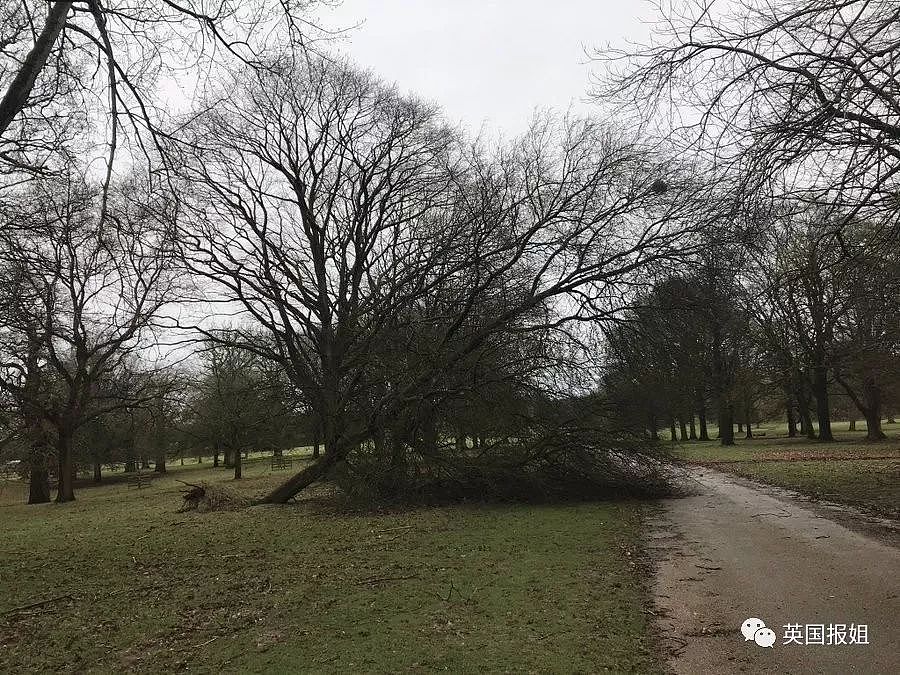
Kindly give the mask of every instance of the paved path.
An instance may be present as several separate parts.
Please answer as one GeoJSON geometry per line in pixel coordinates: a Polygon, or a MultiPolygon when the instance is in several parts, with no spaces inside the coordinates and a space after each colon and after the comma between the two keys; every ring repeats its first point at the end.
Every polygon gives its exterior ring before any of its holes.
{"type": "Polygon", "coordinates": [[[655,591],[660,630],[675,672],[693,675],[736,673],[862,673],[869,675],[900,673],[900,550],[850,530],[781,492],[765,490],[715,471],[699,469],[692,474],[697,483],[697,495],[667,501],[651,533],[650,547],[657,560],[655,591]],[[784,645],[785,624],[867,624],[869,645],[784,645]],[[749,617],[762,619],[778,636],[773,648],[764,648],[742,637],[739,626],[749,617]]]}

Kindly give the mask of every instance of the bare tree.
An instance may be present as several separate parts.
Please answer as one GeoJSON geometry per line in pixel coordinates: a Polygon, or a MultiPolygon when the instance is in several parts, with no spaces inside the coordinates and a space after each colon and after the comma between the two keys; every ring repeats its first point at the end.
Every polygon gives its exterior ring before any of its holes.
{"type": "Polygon", "coordinates": [[[15,304],[15,312],[3,314],[4,332],[9,338],[31,346],[26,351],[5,353],[4,370],[0,385],[19,400],[22,418],[52,431],[51,440],[57,457],[59,487],[57,502],[75,499],[72,484],[72,445],[75,432],[88,419],[127,404],[129,387],[118,372],[132,353],[143,345],[154,316],[176,293],[172,240],[174,211],[172,203],[163,196],[146,193],[144,185],[134,182],[121,185],[110,202],[107,217],[100,217],[103,190],[72,175],[44,180],[22,197],[15,224],[4,230],[2,256],[4,263],[14,270],[23,294],[15,304]],[[31,390],[39,385],[41,394],[32,396],[31,390]]]}
{"type": "Polygon", "coordinates": [[[617,75],[604,83],[603,92],[620,94],[646,111],[656,111],[685,143],[702,150],[740,178],[746,189],[768,191],[773,184],[807,202],[843,206],[844,220],[829,223],[836,227],[860,214],[878,219],[884,227],[898,226],[897,178],[900,166],[900,8],[894,0],[791,0],[780,2],[693,0],[663,7],[653,44],[629,54],[619,54],[611,58],[624,66],[617,75]]]}
{"type": "Polygon", "coordinates": [[[301,48],[325,34],[308,20],[310,7],[315,2],[268,0],[207,2],[203,0],[154,0],[138,3],[115,0],[51,1],[13,0],[0,9],[0,173],[59,171],[66,144],[85,125],[100,117],[106,122],[97,133],[105,132],[106,188],[111,184],[117,152],[130,131],[130,149],[160,160],[160,126],[170,112],[165,105],[165,87],[196,87],[223,63],[238,62],[258,67],[267,50],[291,44],[301,48]]]}
{"type": "Polygon", "coordinates": [[[323,424],[325,455],[267,496],[268,501],[283,502],[322,476],[402,412],[418,405],[441,386],[442,378],[495,334],[551,329],[615,314],[625,291],[656,263],[678,257],[688,211],[682,193],[693,186],[675,165],[587,120],[540,118],[527,136],[495,155],[465,144],[431,106],[408,98],[347,64],[288,56],[260,71],[239,73],[184,140],[186,176],[197,213],[190,228],[181,234],[187,266],[210,281],[213,295],[232,304],[271,336],[271,347],[262,348],[247,339],[243,345],[282,365],[323,424]],[[381,366],[371,353],[399,335],[428,335],[429,350],[395,365],[390,388],[381,387],[381,366]],[[505,298],[493,315],[475,314],[492,295],[505,298]]]}

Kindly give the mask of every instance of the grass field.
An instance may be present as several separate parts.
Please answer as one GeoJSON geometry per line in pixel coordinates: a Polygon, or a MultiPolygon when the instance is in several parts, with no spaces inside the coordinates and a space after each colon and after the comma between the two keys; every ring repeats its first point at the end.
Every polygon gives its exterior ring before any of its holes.
{"type": "Polygon", "coordinates": [[[865,441],[865,424],[860,422],[858,431],[847,431],[847,423],[838,422],[833,425],[836,442],[822,443],[804,438],[788,438],[784,425],[766,425],[754,429],[755,439],[737,438],[735,447],[721,447],[717,441],[704,442],[692,441],[678,443],[676,453],[686,460],[796,490],[815,498],[849,504],[890,518],[900,518],[900,424],[886,424],[884,429],[887,439],[875,442],[865,441]]]}
{"type": "MultiPolygon", "coordinates": [[[[0,672],[170,672],[385,672],[389,671],[654,672],[656,668],[646,622],[644,574],[634,563],[643,507],[630,503],[535,506],[460,506],[377,513],[343,511],[324,498],[283,507],[256,507],[235,511],[179,514],[179,479],[227,481],[228,470],[214,471],[207,465],[178,467],[141,492],[121,484],[79,490],[75,504],[2,507],[3,535],[0,557],[0,672]]],[[[255,493],[283,476],[272,476],[264,463],[250,464],[240,489],[255,493]]]]}

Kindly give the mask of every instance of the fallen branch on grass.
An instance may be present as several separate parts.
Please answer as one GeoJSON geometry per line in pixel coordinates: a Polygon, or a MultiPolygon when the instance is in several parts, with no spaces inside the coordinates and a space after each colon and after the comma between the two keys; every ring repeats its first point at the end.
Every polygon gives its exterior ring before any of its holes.
{"type": "Polygon", "coordinates": [[[200,512],[239,509],[250,505],[250,499],[232,489],[224,486],[202,482],[198,484],[187,483],[179,480],[190,489],[182,491],[183,505],[178,511],[180,513],[191,510],[196,510],[200,512]]]}
{"type": "Polygon", "coordinates": [[[415,526],[411,525],[403,526],[379,530],[374,530],[373,533],[378,534],[393,532],[403,530],[411,529],[415,526]]]}
{"type": "Polygon", "coordinates": [[[391,581],[396,581],[413,579],[417,579],[419,575],[409,575],[405,576],[379,577],[371,578],[355,582],[355,585],[360,585],[373,584],[391,581]]]}
{"type": "Polygon", "coordinates": [[[4,615],[18,612],[39,607],[63,599],[71,599],[74,595],[71,593],[66,593],[48,599],[16,607],[3,612],[4,615]]]}

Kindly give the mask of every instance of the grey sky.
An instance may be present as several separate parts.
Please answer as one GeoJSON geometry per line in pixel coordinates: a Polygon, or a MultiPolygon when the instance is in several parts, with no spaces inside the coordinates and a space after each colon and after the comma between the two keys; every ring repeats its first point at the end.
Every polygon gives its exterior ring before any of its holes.
{"type": "Polygon", "coordinates": [[[453,121],[461,121],[474,131],[486,123],[488,129],[508,136],[523,132],[536,107],[567,108],[572,103],[583,108],[592,66],[586,63],[584,46],[624,45],[626,40],[643,41],[649,30],[640,20],[653,17],[652,8],[645,0],[344,0],[341,6],[323,13],[326,23],[336,27],[363,23],[338,45],[338,49],[404,89],[440,103],[453,121]]]}

